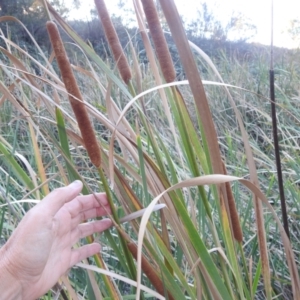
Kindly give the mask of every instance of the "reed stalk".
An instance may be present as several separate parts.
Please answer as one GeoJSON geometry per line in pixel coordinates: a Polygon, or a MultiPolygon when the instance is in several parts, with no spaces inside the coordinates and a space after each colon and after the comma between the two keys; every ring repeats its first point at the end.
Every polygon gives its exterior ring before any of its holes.
{"type": "Polygon", "coordinates": [[[128,85],[132,77],[131,71],[127,60],[121,45],[115,29],[105,4],[104,0],[94,0],[99,17],[102,23],[104,29],[105,35],[110,47],[117,65],[120,75],[126,85],[128,85]]]}

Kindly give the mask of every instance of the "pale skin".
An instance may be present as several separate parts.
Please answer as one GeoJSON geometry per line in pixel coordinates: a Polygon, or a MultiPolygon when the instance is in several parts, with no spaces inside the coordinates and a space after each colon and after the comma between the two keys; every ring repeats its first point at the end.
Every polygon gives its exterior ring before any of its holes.
{"type": "Polygon", "coordinates": [[[26,214],[7,242],[0,250],[0,299],[10,300],[11,299],[23,299],[30,300],[36,299],[44,294],[55,285],[59,278],[69,270],[72,266],[86,258],[99,252],[101,247],[98,243],[94,243],[75,249],[72,248],[80,239],[97,232],[101,232],[109,228],[112,224],[110,219],[104,219],[92,222],[82,223],[85,220],[106,215],[111,212],[105,194],[101,193],[94,195],[81,196],[79,194],[82,188],[82,182],[76,181],[65,187],[57,189],[52,192],[26,214]]]}

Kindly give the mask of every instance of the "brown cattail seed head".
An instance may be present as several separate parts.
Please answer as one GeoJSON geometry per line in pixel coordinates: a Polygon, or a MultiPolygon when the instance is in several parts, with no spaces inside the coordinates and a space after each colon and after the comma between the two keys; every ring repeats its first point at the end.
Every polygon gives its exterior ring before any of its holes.
{"type": "MultiPolygon", "coordinates": [[[[234,198],[231,187],[229,182],[226,182],[225,185],[228,203],[229,212],[231,221],[234,238],[239,242],[242,243],[243,239],[243,235],[240,223],[239,218],[236,207],[234,198]]],[[[222,162],[223,166],[223,170],[225,175],[227,175],[226,167],[224,163],[225,162],[222,162]]]]}
{"type": "Polygon", "coordinates": [[[174,68],[173,63],[168,47],[167,43],[162,30],[156,8],[153,0],[141,0],[146,18],[147,18],[148,26],[153,40],[157,55],[158,60],[164,77],[167,83],[173,82],[176,77],[176,73],[174,68]]]}
{"type": "Polygon", "coordinates": [[[120,74],[124,82],[128,84],[132,76],[131,73],[130,68],[123,50],[118,37],[115,29],[112,22],[105,4],[104,0],[95,0],[95,4],[101,21],[104,29],[105,35],[111,49],[118,68],[120,74]]]}
{"type": "Polygon", "coordinates": [[[46,25],[53,49],[56,57],[63,81],[65,85],[66,89],[69,94],[69,100],[73,110],[87,151],[90,158],[92,162],[96,167],[100,167],[101,163],[101,152],[91,123],[89,119],[87,111],[82,99],[82,96],[79,89],[69,61],[61,38],[57,27],[55,23],[49,21],[46,25]]]}

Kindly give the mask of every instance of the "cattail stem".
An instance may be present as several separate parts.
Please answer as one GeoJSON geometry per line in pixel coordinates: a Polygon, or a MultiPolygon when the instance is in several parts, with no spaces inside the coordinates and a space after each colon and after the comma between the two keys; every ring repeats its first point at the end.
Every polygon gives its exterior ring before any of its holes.
{"type": "Polygon", "coordinates": [[[276,165],[277,171],[278,185],[280,198],[282,217],[283,222],[285,231],[288,237],[290,238],[288,219],[285,196],[284,191],[284,186],[282,172],[281,164],[280,151],[278,136],[277,116],[276,111],[275,85],[275,78],[273,62],[274,53],[273,52],[274,48],[273,43],[273,21],[274,16],[273,9],[273,0],[272,1],[271,16],[271,40],[270,51],[271,49],[270,58],[271,58],[270,65],[269,75],[270,87],[271,113],[272,118],[273,138],[276,165]]]}
{"type": "Polygon", "coordinates": [[[153,0],[141,0],[146,18],[147,19],[148,25],[154,44],[156,50],[157,56],[161,69],[163,75],[167,83],[173,82],[176,78],[176,74],[171,56],[168,47],[167,43],[162,30],[156,8],[153,0]]]}
{"type": "Polygon", "coordinates": [[[116,228],[117,228],[120,240],[120,243],[122,247],[128,264],[130,275],[132,279],[136,276],[136,271],[132,257],[129,252],[126,241],[126,239],[122,233],[122,230],[120,230],[120,222],[114,204],[111,192],[109,188],[108,184],[103,171],[101,167],[99,167],[98,170],[103,187],[107,197],[108,202],[110,206],[113,218],[116,223],[116,228]]]}
{"type": "MultiPolygon", "coordinates": [[[[242,243],[243,239],[243,235],[240,223],[239,218],[236,207],[234,198],[231,187],[229,182],[226,182],[225,185],[227,197],[227,201],[229,210],[229,215],[231,222],[233,234],[237,242],[242,243]]],[[[223,161],[222,160],[224,174],[227,175],[227,172],[226,167],[223,161]]]]}
{"type": "MultiPolygon", "coordinates": [[[[108,288],[109,293],[113,300],[114,299],[120,299],[120,298],[115,288],[111,278],[108,276],[102,275],[102,278],[108,288]]],[[[93,256],[95,260],[96,264],[99,268],[106,269],[106,266],[100,254],[98,253],[93,256]]],[[[89,244],[92,244],[94,241],[92,236],[91,236],[86,237],[86,238],[89,244]]]]}
{"type": "MultiPolygon", "coordinates": [[[[141,265],[142,269],[145,274],[157,291],[159,293],[162,295],[166,294],[165,293],[165,289],[163,283],[155,269],[153,267],[143,255],[142,254],[142,258],[141,265]]],[[[136,244],[134,243],[130,243],[127,245],[129,250],[135,259],[137,260],[137,254],[138,250],[136,244]]],[[[172,300],[174,299],[172,295],[168,292],[168,299],[172,300]]]]}
{"type": "Polygon", "coordinates": [[[237,242],[242,243],[243,239],[243,235],[240,223],[239,218],[236,207],[235,202],[230,184],[231,183],[227,182],[225,184],[227,196],[229,210],[232,227],[234,238],[235,238],[237,242]]]}
{"type": "Polygon", "coordinates": [[[133,85],[131,81],[128,83],[128,89],[131,95],[134,97],[136,96],[136,93],[133,85]]]}
{"type": "Polygon", "coordinates": [[[95,4],[98,12],[98,14],[103,26],[106,38],[108,42],[114,57],[115,62],[116,61],[119,72],[124,82],[128,85],[132,77],[130,68],[123,50],[118,37],[116,31],[112,22],[105,4],[104,0],[95,0],[95,4]]]}
{"type": "Polygon", "coordinates": [[[98,168],[101,164],[101,153],[100,148],[97,141],[94,130],[90,121],[81,93],[79,89],[67,55],[59,32],[57,27],[55,23],[49,20],[46,25],[53,49],[56,57],[63,81],[65,85],[66,89],[69,94],[69,100],[75,115],[86,149],[91,160],[94,165],[98,168]]]}
{"type": "Polygon", "coordinates": [[[107,199],[111,209],[112,215],[114,219],[118,226],[119,225],[120,225],[119,219],[115,208],[111,193],[106,179],[103,171],[102,168],[98,168],[98,172],[101,180],[102,182],[103,187],[107,197],[107,199]]]}

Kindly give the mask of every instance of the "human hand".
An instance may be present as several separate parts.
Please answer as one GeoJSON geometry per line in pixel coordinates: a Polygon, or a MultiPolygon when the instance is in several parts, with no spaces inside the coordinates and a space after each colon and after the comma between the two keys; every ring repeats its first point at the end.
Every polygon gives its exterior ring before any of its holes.
{"type": "MultiPolygon", "coordinates": [[[[87,223],[81,223],[85,220],[105,215],[111,211],[104,193],[96,194],[97,200],[94,195],[80,196],[79,194],[82,188],[82,182],[76,181],[65,187],[57,189],[52,192],[26,214],[7,242],[0,250],[0,282],[6,278],[10,277],[10,282],[16,282],[20,285],[18,299],[35,299],[47,292],[69,268],[84,259],[99,252],[100,250],[100,245],[95,243],[83,246],[77,249],[72,249],[72,246],[80,239],[97,232],[102,232],[112,225],[110,218],[87,223]]],[[[0,284],[0,295],[4,295],[1,289],[5,288],[0,284]]]]}

